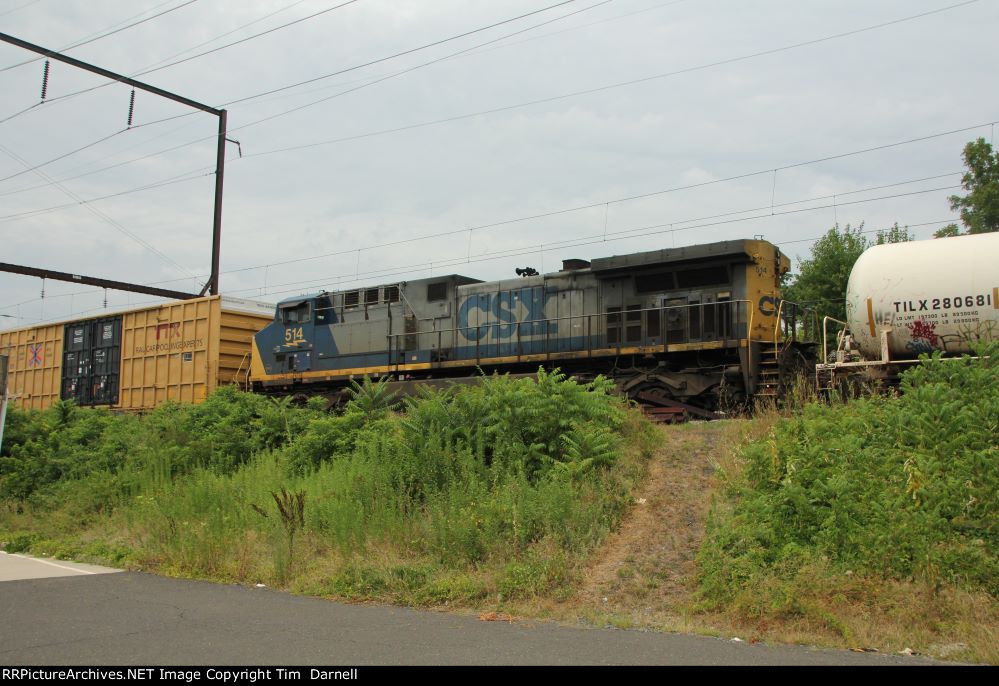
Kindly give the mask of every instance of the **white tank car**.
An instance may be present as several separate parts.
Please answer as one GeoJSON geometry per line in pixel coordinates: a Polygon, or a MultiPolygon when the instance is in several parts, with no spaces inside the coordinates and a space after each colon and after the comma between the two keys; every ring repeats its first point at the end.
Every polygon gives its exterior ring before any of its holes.
{"type": "Polygon", "coordinates": [[[999,339],[999,233],[973,235],[873,246],[863,253],[854,266],[849,280],[846,303],[847,322],[860,350],[867,359],[881,359],[881,331],[888,328],[890,351],[893,359],[909,359],[937,350],[953,353],[971,352],[970,342],[986,339],[999,339]]]}

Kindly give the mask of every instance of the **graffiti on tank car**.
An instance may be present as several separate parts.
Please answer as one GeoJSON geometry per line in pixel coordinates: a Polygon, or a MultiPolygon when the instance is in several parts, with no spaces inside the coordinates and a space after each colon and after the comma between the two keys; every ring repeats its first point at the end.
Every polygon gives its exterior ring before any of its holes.
{"type": "Polygon", "coordinates": [[[909,329],[912,340],[906,344],[906,348],[915,353],[928,353],[940,347],[940,340],[935,331],[936,327],[936,323],[927,323],[921,320],[917,320],[911,324],[906,324],[906,328],[909,329]]]}
{"type": "MultiPolygon", "coordinates": [[[[516,291],[504,291],[497,293],[474,294],[467,297],[458,309],[457,316],[457,324],[463,338],[473,341],[480,340],[490,335],[494,338],[503,339],[512,337],[516,334],[519,323],[521,337],[529,337],[545,335],[545,307],[548,301],[555,293],[546,291],[541,298],[533,298],[531,287],[516,291]],[[469,323],[469,316],[474,310],[492,316],[496,321],[476,326],[469,323]]],[[[551,322],[549,328],[550,334],[557,334],[557,322],[551,322]]]]}

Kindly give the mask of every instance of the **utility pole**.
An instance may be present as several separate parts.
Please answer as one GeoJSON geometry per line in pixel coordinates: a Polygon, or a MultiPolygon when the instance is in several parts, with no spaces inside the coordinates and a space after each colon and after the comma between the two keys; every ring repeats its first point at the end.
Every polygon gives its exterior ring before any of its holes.
{"type": "Polygon", "coordinates": [[[223,109],[218,109],[131,78],[62,54],[54,50],[39,46],[4,33],[0,33],[0,40],[38,54],[105,77],[218,117],[219,120],[215,186],[215,201],[213,221],[213,243],[211,276],[199,295],[204,295],[207,289],[213,295],[218,295],[219,283],[222,200],[225,154],[227,111],[223,109]]]}

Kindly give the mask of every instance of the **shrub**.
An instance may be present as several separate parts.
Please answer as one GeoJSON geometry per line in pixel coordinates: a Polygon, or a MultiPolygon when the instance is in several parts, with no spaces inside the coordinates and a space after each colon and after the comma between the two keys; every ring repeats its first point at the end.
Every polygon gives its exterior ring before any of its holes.
{"type": "Polygon", "coordinates": [[[810,405],[798,416],[778,421],[768,439],[747,445],[742,452],[746,480],[729,483],[731,501],[716,506],[700,556],[702,592],[709,603],[722,604],[751,596],[758,610],[775,601],[775,596],[765,596],[764,578],[791,581],[806,564],[828,562],[834,569],[866,571],[897,579],[920,578],[999,594],[999,362],[996,346],[981,350],[981,359],[944,360],[937,356],[904,373],[900,399],[869,398],[837,406],[810,405]]]}

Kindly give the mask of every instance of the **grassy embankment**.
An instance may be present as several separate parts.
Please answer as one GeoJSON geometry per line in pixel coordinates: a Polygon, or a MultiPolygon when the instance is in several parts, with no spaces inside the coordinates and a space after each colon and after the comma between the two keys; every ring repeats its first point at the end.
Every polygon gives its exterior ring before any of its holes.
{"type": "Polygon", "coordinates": [[[382,387],[363,387],[341,417],[225,388],[198,406],[164,406],[145,416],[114,415],[60,404],[43,413],[11,413],[0,470],[0,537],[8,550],[86,559],[169,574],[272,586],[346,599],[371,599],[417,605],[470,604],[518,597],[572,593],[586,557],[619,521],[652,450],[653,430],[600,381],[585,386],[542,371],[536,380],[497,378],[454,392],[430,392],[409,401],[406,414],[391,413],[382,387]]]}
{"type": "Polygon", "coordinates": [[[0,537],[10,549],[74,556],[180,575],[271,585],[332,597],[481,609],[609,624],[890,651],[907,649],[942,658],[999,662],[999,358],[981,362],[934,361],[906,375],[902,398],[868,398],[835,405],[808,404],[787,417],[765,412],[753,419],[653,429],[600,388],[589,389],[542,374],[538,382],[496,379],[479,388],[415,399],[404,416],[387,412],[377,390],[368,388],[340,418],[226,390],[198,408],[165,407],[145,417],[118,417],[61,406],[35,415],[14,414],[2,467],[0,537]]]}
{"type": "Polygon", "coordinates": [[[993,347],[991,359],[975,362],[933,361],[906,374],[901,398],[867,398],[830,406],[811,402],[787,417],[766,411],[752,420],[677,427],[668,431],[666,453],[651,461],[649,478],[637,494],[639,503],[584,574],[586,582],[574,604],[548,604],[547,611],[558,616],[587,618],[598,623],[739,636],[746,640],[773,640],[895,652],[909,650],[942,658],[999,663],[999,361],[993,347]]]}

